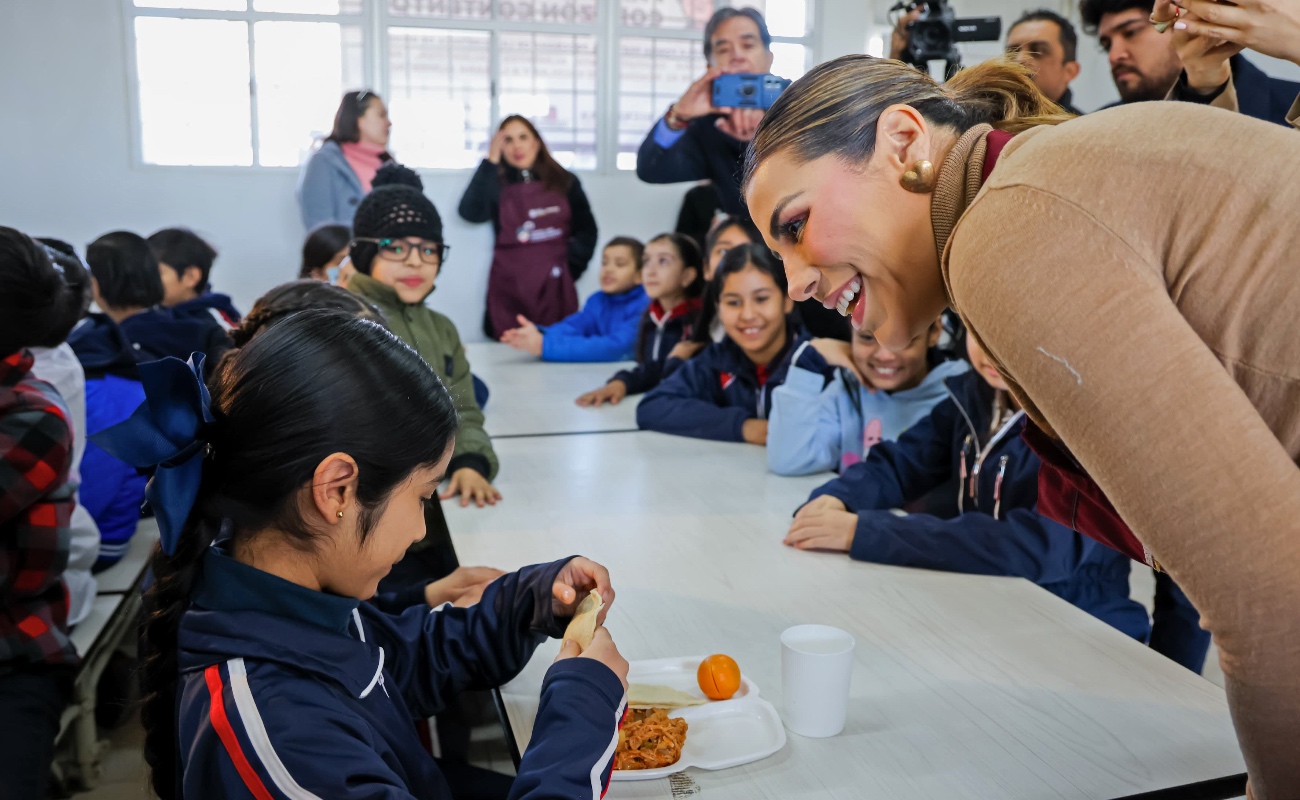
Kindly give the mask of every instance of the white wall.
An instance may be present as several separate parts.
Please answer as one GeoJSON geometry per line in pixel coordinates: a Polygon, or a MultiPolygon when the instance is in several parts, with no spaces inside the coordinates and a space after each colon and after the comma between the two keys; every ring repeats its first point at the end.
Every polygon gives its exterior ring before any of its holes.
{"type": "MultiPolygon", "coordinates": [[[[81,246],[106,231],[122,228],[146,234],[169,225],[188,225],[210,238],[221,252],[213,282],[246,310],[263,291],[296,275],[302,233],[293,196],[297,170],[138,167],[133,165],[122,10],[119,0],[0,0],[0,97],[5,98],[0,119],[0,223],[38,235],[54,235],[81,246]]],[[[451,316],[467,339],[479,338],[491,242],[490,226],[468,226],[454,212],[468,175],[468,173],[425,173],[426,190],[443,214],[454,254],[430,303],[451,316]]],[[[681,196],[689,186],[647,186],[627,173],[615,175],[582,174],[604,241],[618,233],[646,237],[672,227],[681,196]]],[[[871,24],[885,24],[888,0],[823,0],[815,37],[825,58],[863,50],[871,24]]],[[[1087,111],[1116,99],[1104,58],[1089,36],[1079,46],[1084,75],[1076,82],[1076,102],[1087,111]]],[[[953,0],[959,15],[1001,14],[1007,24],[1024,9],[1046,5],[1072,14],[1073,0],[953,0]]],[[[1300,79],[1300,68],[1254,55],[1252,60],[1274,74],[1300,79]]],[[[979,45],[966,60],[998,52],[998,45],[979,45]]],[[[594,269],[579,285],[583,296],[596,287],[594,269]]]]}
{"type": "MultiPolygon", "coordinates": [[[[0,223],[29,233],[64,238],[80,248],[104,232],[124,228],[146,235],[162,227],[185,224],[209,238],[221,253],[213,274],[215,288],[230,293],[245,311],[264,290],[297,276],[303,232],[294,198],[297,170],[145,167],[133,166],[122,12],[119,0],[0,0],[0,97],[6,97],[0,117],[0,223]]],[[[426,190],[444,217],[447,241],[455,249],[430,304],[452,317],[466,340],[480,339],[492,237],[490,225],[470,226],[458,218],[455,209],[470,173],[429,172],[424,175],[426,190]]],[[[581,174],[604,240],[621,233],[646,238],[674,226],[681,197],[690,186],[647,186],[628,173],[608,176],[581,174]]],[[[598,285],[592,269],[578,287],[583,297],[598,285]]]]}

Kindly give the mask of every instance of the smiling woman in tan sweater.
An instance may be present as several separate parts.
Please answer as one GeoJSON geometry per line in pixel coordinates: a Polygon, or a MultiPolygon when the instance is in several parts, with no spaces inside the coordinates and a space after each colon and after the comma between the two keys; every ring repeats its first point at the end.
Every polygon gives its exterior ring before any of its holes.
{"type": "Polygon", "coordinates": [[[889,349],[904,349],[947,305],[955,309],[1002,368],[1033,421],[1063,444],[1100,487],[1146,549],[1148,560],[1168,570],[1191,598],[1218,642],[1234,719],[1257,800],[1300,797],[1300,350],[1300,134],[1216,109],[1177,103],[1140,103],[1066,121],[1017,68],[1000,61],[974,67],[943,86],[896,62],[853,55],[820,66],[788,90],[768,113],[752,144],[745,193],[753,217],[786,264],[792,298],[815,296],[845,313],[889,349]]]}

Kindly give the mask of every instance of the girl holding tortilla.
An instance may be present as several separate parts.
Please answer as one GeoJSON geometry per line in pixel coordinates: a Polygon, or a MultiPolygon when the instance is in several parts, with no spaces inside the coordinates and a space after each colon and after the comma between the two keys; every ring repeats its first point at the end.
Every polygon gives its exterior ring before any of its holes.
{"type": "Polygon", "coordinates": [[[745,194],[753,217],[786,266],[792,299],[817,297],[894,351],[906,347],[946,306],[955,309],[997,364],[1069,480],[1119,513],[1105,538],[1136,557],[1167,570],[1191,598],[1218,643],[1230,703],[1256,800],[1294,796],[1300,777],[1295,745],[1300,730],[1300,416],[1300,225],[1300,137],[1276,125],[1185,103],[1134,104],[1071,120],[1039,93],[1023,70],[1001,60],[970,68],[942,86],[899,62],[849,55],[822,65],[791,87],[767,113],[748,154],[745,194]]]}

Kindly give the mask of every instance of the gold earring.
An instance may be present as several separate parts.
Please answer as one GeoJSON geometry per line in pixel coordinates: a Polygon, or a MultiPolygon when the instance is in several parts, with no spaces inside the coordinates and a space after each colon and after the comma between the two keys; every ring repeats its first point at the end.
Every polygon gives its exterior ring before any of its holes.
{"type": "Polygon", "coordinates": [[[338,518],[342,519],[344,516],[344,511],[341,510],[337,512],[338,518]]]}
{"type": "Polygon", "coordinates": [[[910,192],[921,194],[930,193],[934,191],[936,184],[936,171],[932,162],[928,160],[919,160],[913,164],[912,168],[905,172],[900,178],[900,186],[910,192]]]}

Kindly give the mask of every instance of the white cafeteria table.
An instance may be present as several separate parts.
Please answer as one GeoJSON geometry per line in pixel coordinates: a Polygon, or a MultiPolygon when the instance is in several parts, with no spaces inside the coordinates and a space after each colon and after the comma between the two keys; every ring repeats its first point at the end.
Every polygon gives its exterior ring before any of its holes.
{"type": "MultiPolygon", "coordinates": [[[[581,552],[609,567],[617,596],[606,625],[629,660],[728,653],[779,710],[781,705],[779,633],[795,623],[824,623],[848,630],[858,640],[847,726],[838,737],[817,740],[789,734],[786,748],[764,761],[723,771],[690,770],[669,780],[612,784],[610,798],[908,798],[997,798],[1108,800],[1156,792],[1156,798],[1231,797],[1240,794],[1242,763],[1222,690],[1027,581],[877,566],[836,555],[798,552],[779,544],[793,510],[826,475],[791,480],[769,474],[761,448],[633,432],[569,435],[597,430],[583,415],[569,415],[561,399],[578,393],[528,369],[567,366],[516,364],[480,357],[476,346],[474,368],[491,363],[488,431],[534,429],[541,434],[496,440],[503,503],[483,511],[444,504],[461,563],[513,568],[581,552]],[[524,372],[529,421],[498,419],[514,409],[496,400],[513,392],[515,368],[524,372]]],[[[520,751],[528,744],[541,680],[559,645],[548,641],[521,675],[501,690],[506,717],[520,751]]]]}

